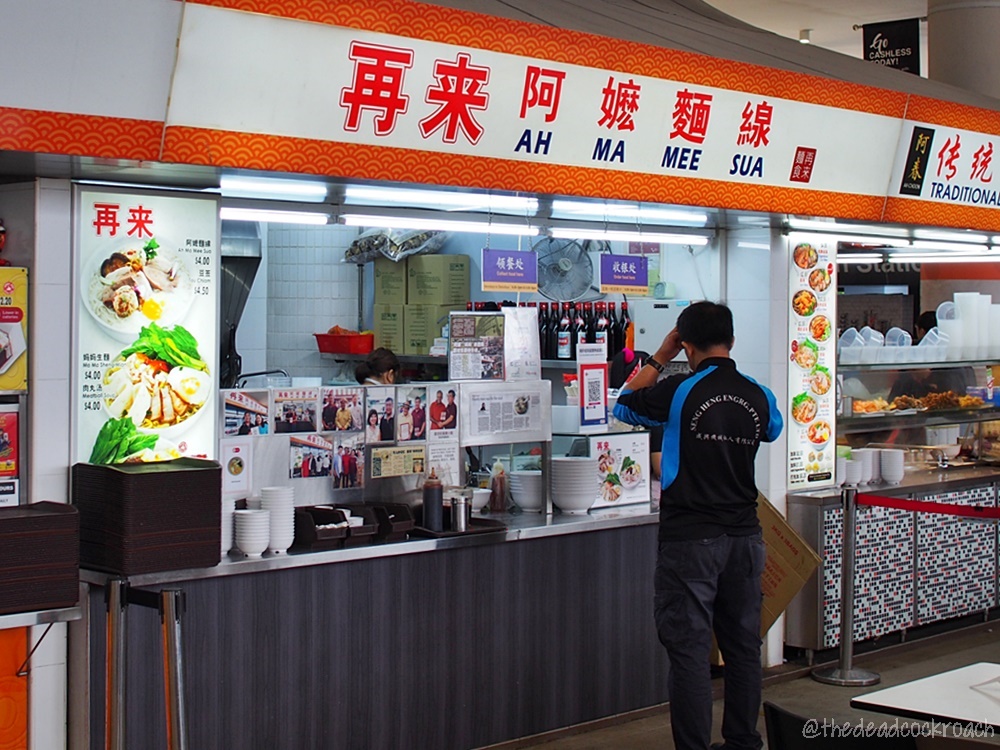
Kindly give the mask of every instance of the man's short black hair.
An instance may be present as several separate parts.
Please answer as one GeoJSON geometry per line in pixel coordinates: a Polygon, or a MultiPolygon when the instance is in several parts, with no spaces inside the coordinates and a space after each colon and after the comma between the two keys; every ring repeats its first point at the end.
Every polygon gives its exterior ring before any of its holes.
{"type": "Polygon", "coordinates": [[[928,331],[936,326],[937,326],[937,320],[936,311],[932,310],[928,310],[921,313],[917,319],[916,326],[925,331],[928,331]]]}
{"type": "Polygon", "coordinates": [[[684,309],[678,317],[676,325],[681,342],[690,344],[702,351],[718,345],[731,346],[734,337],[732,312],[726,305],[705,301],[695,303],[684,309]]]}

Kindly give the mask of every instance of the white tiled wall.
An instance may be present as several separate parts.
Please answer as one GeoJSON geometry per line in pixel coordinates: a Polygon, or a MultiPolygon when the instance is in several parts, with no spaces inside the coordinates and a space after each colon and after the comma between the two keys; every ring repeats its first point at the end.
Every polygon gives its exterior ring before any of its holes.
{"type": "Polygon", "coordinates": [[[334,365],[319,356],[313,333],[326,331],[335,324],[357,330],[358,272],[356,265],[341,262],[345,251],[359,232],[356,228],[338,226],[302,227],[287,225],[270,225],[266,231],[267,257],[267,306],[266,319],[268,368],[284,368],[293,376],[320,376],[328,379],[334,365]]]}

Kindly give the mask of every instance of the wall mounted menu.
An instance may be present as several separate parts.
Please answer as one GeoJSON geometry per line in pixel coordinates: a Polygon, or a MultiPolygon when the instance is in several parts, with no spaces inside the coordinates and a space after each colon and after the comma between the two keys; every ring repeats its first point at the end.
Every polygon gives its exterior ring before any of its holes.
{"type": "Polygon", "coordinates": [[[788,458],[788,489],[797,489],[827,486],[834,484],[835,450],[835,390],[834,385],[836,342],[836,252],[833,243],[802,241],[792,243],[789,276],[790,302],[787,347],[788,361],[788,400],[786,411],[788,458]]]}
{"type": "Polygon", "coordinates": [[[214,198],[180,196],[149,191],[120,192],[97,189],[76,190],[75,246],[77,306],[75,312],[75,460],[102,463],[167,460],[183,456],[216,457],[218,325],[217,279],[219,240],[218,205],[214,198]]]}

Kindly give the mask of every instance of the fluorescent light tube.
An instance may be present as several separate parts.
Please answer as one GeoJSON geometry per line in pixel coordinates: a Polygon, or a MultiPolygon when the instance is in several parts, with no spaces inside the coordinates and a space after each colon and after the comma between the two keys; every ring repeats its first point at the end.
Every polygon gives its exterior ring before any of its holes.
{"type": "Polygon", "coordinates": [[[943,242],[924,240],[914,240],[912,244],[914,248],[962,253],[985,253],[989,250],[985,244],[970,244],[943,242]]]}
{"type": "Polygon", "coordinates": [[[570,214],[575,216],[594,217],[619,220],[649,221],[659,223],[679,223],[704,225],[708,218],[706,213],[702,212],[641,206],[595,204],[576,201],[554,200],[552,204],[552,212],[570,214]]]}
{"type": "Polygon", "coordinates": [[[850,224],[843,224],[831,221],[824,221],[816,219],[803,219],[793,218],[788,220],[788,227],[793,230],[813,230],[826,233],[870,234],[876,237],[897,237],[904,238],[909,237],[909,230],[905,228],[880,225],[850,224]]]}
{"type": "Polygon", "coordinates": [[[425,190],[387,188],[360,186],[345,187],[344,196],[347,201],[364,201],[387,205],[403,205],[428,204],[441,208],[462,208],[468,210],[476,208],[534,213],[538,210],[538,198],[529,197],[425,190]]]}
{"type": "Polygon", "coordinates": [[[709,243],[709,238],[701,235],[676,233],[660,233],[636,231],[592,229],[557,227],[551,227],[549,232],[552,237],[557,238],[585,240],[589,239],[594,240],[645,242],[704,246],[709,243]]]}
{"type": "Polygon", "coordinates": [[[889,255],[889,261],[896,263],[995,263],[1000,261],[1000,254],[992,253],[965,254],[951,252],[953,253],[895,253],[889,255]]]}
{"type": "Polygon", "coordinates": [[[753,249],[766,250],[770,250],[770,245],[766,243],[753,242],[745,241],[737,241],[737,248],[753,249]]]}
{"type": "Polygon", "coordinates": [[[315,182],[272,179],[233,177],[223,176],[220,181],[221,190],[224,196],[265,198],[277,200],[284,199],[295,199],[321,201],[327,196],[327,185],[315,182]]]}
{"type": "Polygon", "coordinates": [[[885,256],[878,254],[837,254],[837,265],[862,264],[880,263],[885,261],[885,256]]]}
{"type": "Polygon", "coordinates": [[[452,220],[454,219],[358,214],[342,214],[339,219],[346,225],[365,227],[411,229],[421,230],[473,232],[499,235],[536,236],[539,232],[539,228],[524,223],[518,224],[496,222],[452,220]]]}
{"type": "Polygon", "coordinates": [[[233,220],[314,225],[326,225],[331,215],[324,213],[258,209],[228,207],[220,207],[220,218],[224,220],[233,220]]]}
{"type": "Polygon", "coordinates": [[[985,235],[972,233],[954,232],[931,230],[915,229],[912,235],[919,240],[925,240],[951,242],[966,243],[976,243],[983,244],[987,242],[989,238],[985,235]]]}

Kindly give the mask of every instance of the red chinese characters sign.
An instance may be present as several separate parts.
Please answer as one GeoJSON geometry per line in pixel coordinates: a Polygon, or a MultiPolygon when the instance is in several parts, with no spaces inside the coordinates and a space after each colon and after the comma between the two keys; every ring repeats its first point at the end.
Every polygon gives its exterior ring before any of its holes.
{"type": "MultiPolygon", "coordinates": [[[[121,204],[108,202],[94,204],[94,218],[92,224],[98,237],[106,234],[111,237],[116,236],[121,225],[120,219],[121,204]]],[[[153,211],[140,203],[126,209],[127,216],[126,223],[128,227],[127,236],[137,239],[153,238],[153,211]]]]}

